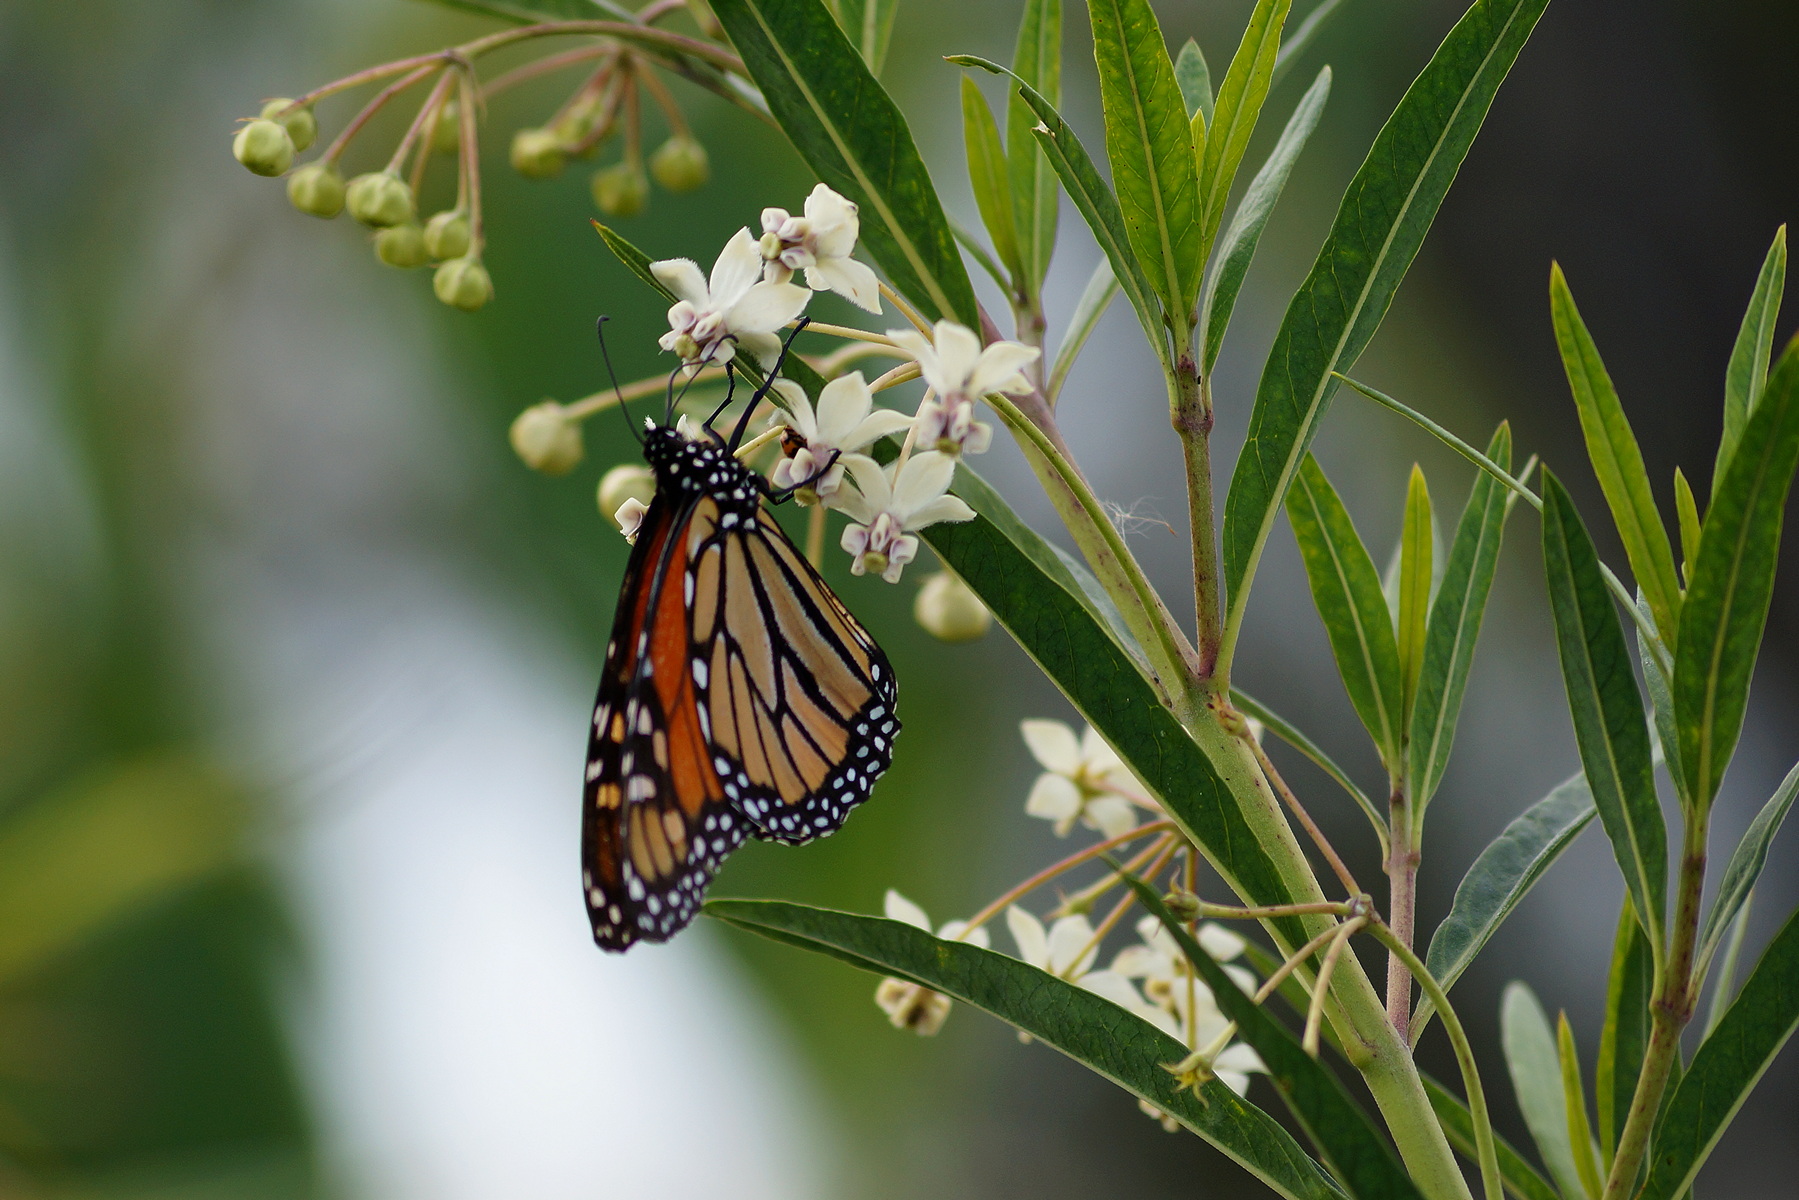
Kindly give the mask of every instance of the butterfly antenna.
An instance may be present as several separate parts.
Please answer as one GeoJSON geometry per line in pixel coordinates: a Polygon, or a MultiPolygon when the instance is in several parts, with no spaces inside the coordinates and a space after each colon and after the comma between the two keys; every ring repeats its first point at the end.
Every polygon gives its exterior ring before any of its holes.
{"type": "Polygon", "coordinates": [[[712,429],[712,425],[733,400],[736,381],[736,376],[732,362],[726,362],[725,367],[727,382],[727,391],[725,397],[704,422],[703,427],[716,438],[716,431],[712,429]]]}
{"type": "Polygon", "coordinates": [[[596,320],[596,334],[605,366],[617,398],[617,406],[633,438],[642,444],[643,438],[632,422],[616,374],[611,363],[604,335],[604,326],[610,317],[603,315],[596,320]]]}
{"type": "Polygon", "coordinates": [[[785,363],[794,342],[812,321],[809,317],[802,317],[783,343],[775,364],[768,372],[764,381],[752,396],[738,422],[727,444],[727,448],[734,452],[739,444],[759,403],[768,395],[785,363]]]}

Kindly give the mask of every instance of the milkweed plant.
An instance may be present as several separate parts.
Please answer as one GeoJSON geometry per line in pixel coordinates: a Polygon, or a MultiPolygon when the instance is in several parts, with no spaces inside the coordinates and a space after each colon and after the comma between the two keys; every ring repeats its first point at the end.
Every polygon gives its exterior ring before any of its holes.
{"type": "MultiPolygon", "coordinates": [[[[598,235],[667,311],[668,374],[522,412],[510,438],[527,465],[557,475],[582,459],[581,422],[630,398],[667,395],[688,415],[714,406],[728,370],[771,382],[742,453],[810,509],[805,553],[821,560],[835,511],[851,571],[898,583],[926,545],[942,565],[917,592],[917,619],[944,639],[978,638],[997,619],[1087,722],[1025,721],[1021,736],[1041,767],[1025,809],[1080,846],[967,917],[939,926],[896,890],[876,916],[770,901],[712,900],[714,918],[853,963],[881,977],[874,1000],[897,1027],[932,1034],[959,1000],[1109,1077],[1166,1128],[1197,1133],[1284,1197],[1601,1199],[1683,1197],[1737,1109],[1799,1021],[1799,919],[1791,917],[1748,969],[1743,938],[1752,890],[1799,785],[1795,767],[1728,857],[1707,907],[1708,815],[1738,739],[1772,591],[1784,506],[1799,454],[1799,340],[1775,355],[1785,263],[1784,227],[1765,259],[1725,373],[1722,438],[1707,490],[1675,471],[1676,530],[1666,530],[1630,422],[1559,269],[1550,270],[1550,315],[1583,433],[1632,580],[1605,563],[1561,481],[1499,426],[1480,448],[1348,374],[1377,329],[1496,94],[1548,0],[1476,0],[1426,63],[1366,153],[1309,273],[1288,304],[1253,396],[1215,396],[1213,369],[1264,226],[1324,109],[1333,76],[1320,69],[1254,173],[1241,170],[1272,85],[1295,66],[1338,0],[1293,20],[1288,0],[1259,0],[1218,84],[1193,39],[1173,54],[1147,0],[1088,0],[1110,178],[1061,116],[1062,0],[1026,0],[1011,66],[958,55],[966,162],[985,237],[951,223],[900,111],[878,82],[897,0],[653,0],[635,12],[607,0],[458,0],[507,24],[464,44],[380,65],[265,107],[235,133],[235,157],[256,174],[284,177],[295,208],[326,219],[347,208],[391,266],[434,266],[435,296],[465,311],[492,301],[480,183],[486,100],[525,79],[570,72],[581,81],[543,125],[511,134],[510,165],[541,178],[616,144],[618,160],[593,174],[594,203],[612,221],[707,179],[707,160],[664,77],[683,78],[780,129],[820,182],[805,196],[762,196],[724,246],[656,263],[597,220],[598,235]],[[1425,819],[1446,765],[1505,526],[1520,500],[1539,515],[1544,573],[1582,771],[1520,813],[1467,870],[1448,916],[1425,941],[1414,919],[1425,819]],[[1537,1162],[1494,1136],[1485,1082],[1449,992],[1500,925],[1596,814],[1626,882],[1591,1089],[1566,1016],[1552,1024],[1524,981],[1502,998],[1503,1055],[1537,1162]],[[1071,368],[1103,313],[1121,294],[1141,324],[1184,458],[1192,533],[1192,596],[1155,590],[1061,434],[1057,411],[1071,368]],[[1372,794],[1242,687],[1233,665],[1259,562],[1284,509],[1344,686],[1387,772],[1372,794]],[[1471,462],[1473,483],[1444,550],[1433,543],[1433,496],[1416,467],[1405,488],[1401,545],[1384,577],[1309,447],[1341,386],[1412,419],[1471,462]],[[1016,442],[1080,553],[1069,557],[1025,524],[973,468],[999,427],[1016,442]],[[1040,298],[1065,198],[1104,252],[1067,326],[1050,336],[1040,298]],[[1307,812],[1343,802],[1361,808],[1384,854],[1385,887],[1364,888],[1307,812]],[[401,100],[420,105],[384,167],[344,181],[340,163],[374,114],[401,100]],[[1216,403],[1248,405],[1249,434],[1217,509],[1210,439],[1216,403]],[[1268,736],[1290,743],[1342,789],[1301,800],[1262,749],[1268,736]],[[374,84],[380,88],[312,162],[294,165],[318,134],[315,105],[374,84]],[[1422,1075],[1412,1053],[1434,1017],[1455,1051],[1460,1086],[1422,1075]],[[819,291],[836,292],[865,316],[854,326],[806,320],[819,291]],[[1360,936],[1386,949],[1386,979],[1372,979],[1348,945],[1360,936]],[[977,301],[970,265],[992,276],[1010,312],[977,301]],[[973,80],[995,74],[1005,86],[1004,127],[973,80]],[[669,132],[650,155],[642,149],[645,98],[669,132]],[[514,47],[538,55],[494,74],[487,56],[514,47]],[[1233,896],[1199,896],[1202,859],[1233,896]],[[924,382],[912,411],[890,406],[896,386],[924,382]],[[1658,765],[1676,798],[1672,831],[1658,797],[1658,765]],[[1257,1102],[1286,1105],[1304,1144],[1257,1102]],[[441,189],[454,198],[423,220],[420,199],[441,189]]],[[[654,485],[644,467],[619,466],[601,481],[600,506],[630,536],[654,485]]]]}

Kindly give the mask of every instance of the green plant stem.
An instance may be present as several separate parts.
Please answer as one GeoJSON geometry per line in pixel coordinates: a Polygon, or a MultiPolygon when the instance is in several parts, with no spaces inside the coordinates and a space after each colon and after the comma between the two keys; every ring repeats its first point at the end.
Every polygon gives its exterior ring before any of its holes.
{"type": "MultiPolygon", "coordinates": [[[[1409,952],[1413,946],[1415,933],[1416,883],[1421,854],[1416,838],[1409,799],[1404,781],[1395,781],[1390,794],[1389,851],[1386,868],[1389,879],[1389,900],[1387,919],[1390,932],[1409,952]]],[[[1388,1018],[1402,1039],[1407,1039],[1409,1033],[1412,972],[1398,951],[1389,950],[1386,999],[1388,1018]]]]}
{"type": "Polygon", "coordinates": [[[1684,836],[1671,944],[1655,997],[1651,1003],[1651,1033],[1637,1084],[1602,1194],[1602,1200],[1622,1200],[1634,1193],[1665,1091],[1679,1056],[1681,1033],[1696,1009],[1697,991],[1693,970],[1707,853],[1707,814],[1683,807],[1684,836]]]}
{"type": "Polygon", "coordinates": [[[1221,638],[1221,580],[1216,539],[1213,486],[1209,439],[1215,422],[1209,380],[1200,375],[1190,346],[1180,357],[1170,375],[1172,423],[1181,440],[1186,474],[1192,544],[1199,679],[1208,679],[1215,673],[1221,638]]]}
{"type": "Polygon", "coordinates": [[[1466,1034],[1445,993],[1413,950],[1386,925],[1378,921],[1372,924],[1372,933],[1418,982],[1421,989],[1441,1015],[1443,1028],[1452,1043],[1468,1097],[1468,1109],[1473,1122],[1477,1158],[1486,1200],[1503,1200],[1503,1187],[1498,1165],[1496,1143],[1476,1062],[1466,1034]]]}

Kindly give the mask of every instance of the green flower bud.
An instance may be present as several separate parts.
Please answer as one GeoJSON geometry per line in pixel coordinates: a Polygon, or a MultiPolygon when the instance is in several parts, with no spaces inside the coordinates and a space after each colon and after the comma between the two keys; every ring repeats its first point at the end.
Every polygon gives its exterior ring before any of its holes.
{"type": "Polygon", "coordinates": [[[977,595],[958,577],[947,571],[940,571],[928,577],[915,599],[914,614],[919,625],[938,639],[953,643],[977,640],[987,633],[992,623],[992,615],[977,595]]]}
{"type": "Polygon", "coordinates": [[[236,134],[233,143],[233,152],[238,161],[255,174],[271,177],[283,174],[291,167],[295,154],[295,145],[286,128],[277,121],[258,119],[245,123],[236,134]]]}
{"type": "Polygon", "coordinates": [[[460,145],[460,118],[458,101],[450,100],[443,105],[432,133],[431,147],[434,152],[443,154],[454,153],[460,145]]]}
{"type": "Polygon", "coordinates": [[[380,228],[403,224],[413,219],[415,212],[413,192],[410,187],[396,175],[384,171],[360,175],[350,181],[346,190],[347,207],[354,218],[365,225],[380,228]]]}
{"type": "Polygon", "coordinates": [[[691,137],[677,136],[667,140],[652,154],[649,166],[655,180],[664,188],[677,193],[695,190],[703,186],[709,177],[708,157],[704,147],[691,137]]]}
{"type": "Polygon", "coordinates": [[[559,174],[566,162],[566,155],[557,136],[548,129],[520,129],[514,136],[510,152],[511,165],[520,174],[531,179],[549,179],[559,174]]]}
{"type": "Polygon", "coordinates": [[[425,248],[433,258],[440,260],[459,258],[467,253],[470,245],[470,228],[467,216],[459,210],[446,210],[434,214],[425,225],[423,235],[425,248]]]}
{"type": "Polygon", "coordinates": [[[621,163],[601,169],[592,176],[591,187],[594,203],[606,215],[614,217],[629,217],[637,215],[646,208],[648,200],[648,181],[639,166],[629,163],[621,163]]]}
{"type": "Polygon", "coordinates": [[[415,221],[380,229],[374,239],[376,253],[380,260],[388,265],[404,269],[415,268],[427,264],[429,258],[422,229],[415,221]]]}
{"type": "Polygon", "coordinates": [[[338,215],[344,207],[345,187],[340,174],[333,164],[314,162],[301,167],[290,176],[287,189],[289,200],[298,211],[321,218],[330,219],[338,215]]]}
{"type": "Polygon", "coordinates": [[[510,427],[509,440],[514,450],[527,466],[544,474],[555,476],[566,474],[581,461],[584,452],[580,424],[568,417],[563,407],[552,399],[521,411],[510,427]]]}
{"type": "Polygon", "coordinates": [[[441,302],[468,312],[479,311],[493,296],[493,287],[490,276],[479,259],[466,255],[441,263],[435,273],[433,283],[434,292],[441,302]]]}
{"type": "Polygon", "coordinates": [[[293,103],[291,99],[278,98],[267,102],[261,111],[260,118],[276,121],[285,127],[297,151],[304,151],[313,144],[317,136],[317,123],[312,109],[309,105],[281,115],[281,111],[293,103]]]}
{"type": "Polygon", "coordinates": [[[629,500],[636,500],[647,507],[655,493],[655,477],[650,468],[641,464],[624,464],[607,471],[600,481],[597,492],[598,506],[602,514],[616,525],[618,510],[629,500]]]}

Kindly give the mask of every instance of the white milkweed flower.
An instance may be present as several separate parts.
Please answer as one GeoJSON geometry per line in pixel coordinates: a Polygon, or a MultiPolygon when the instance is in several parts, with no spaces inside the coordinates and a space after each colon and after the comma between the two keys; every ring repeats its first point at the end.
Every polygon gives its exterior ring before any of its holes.
{"type": "MultiPolygon", "coordinates": [[[[909,1029],[922,1036],[934,1035],[946,1020],[952,1004],[947,996],[909,981],[889,977],[883,979],[877,987],[875,1001],[896,1028],[909,1029]]],[[[884,896],[884,914],[889,919],[903,922],[928,932],[932,931],[929,918],[921,907],[892,888],[884,896]]],[[[947,940],[961,940],[985,949],[991,944],[985,928],[969,929],[965,921],[950,921],[936,935],[947,940]]]]}
{"type": "Polygon", "coordinates": [[[983,348],[978,337],[965,326],[946,320],[937,322],[929,339],[915,330],[891,330],[887,336],[918,363],[921,375],[935,395],[917,410],[918,444],[953,455],[984,452],[991,443],[992,427],[975,419],[975,401],[990,392],[1025,393],[1032,387],[1020,370],[1040,356],[1040,350],[1014,342],[996,342],[983,348]]]}
{"type": "Polygon", "coordinates": [[[1022,961],[1061,978],[1078,981],[1090,971],[1097,956],[1097,946],[1092,925],[1085,915],[1071,915],[1057,918],[1047,930],[1038,918],[1013,904],[1006,912],[1007,924],[1022,961]]]}
{"type": "MultiPolygon", "coordinates": [[[[1142,943],[1121,950],[1111,965],[1112,972],[1126,979],[1142,980],[1143,993],[1157,1014],[1148,1018],[1175,1037],[1191,1037],[1190,1044],[1203,1047],[1219,1038],[1229,1024],[1210,989],[1195,977],[1180,946],[1156,917],[1144,917],[1136,926],[1142,943]]],[[[1203,950],[1221,964],[1236,985],[1245,992],[1254,992],[1256,980],[1247,970],[1230,961],[1242,953],[1245,943],[1239,935],[1213,923],[1202,924],[1196,938],[1203,950]]],[[[1249,1074],[1267,1069],[1252,1048],[1242,1043],[1229,1044],[1211,1059],[1210,1072],[1241,1096],[1247,1088],[1249,1074]]]]}
{"type": "Polygon", "coordinates": [[[644,517],[648,511],[648,505],[635,497],[629,497],[618,507],[612,518],[627,542],[634,545],[644,517]]]}
{"type": "Polygon", "coordinates": [[[1096,731],[1089,727],[1078,738],[1070,726],[1057,720],[1032,719],[1021,722],[1020,730],[1032,755],[1044,769],[1032,787],[1026,802],[1026,814],[1052,821],[1057,836],[1066,836],[1077,822],[1112,838],[1128,832],[1138,824],[1137,804],[1124,790],[1140,795],[1147,791],[1096,731]]]}
{"type": "Polygon", "coordinates": [[[946,494],[955,470],[955,460],[934,451],[913,455],[896,472],[860,455],[851,458],[847,467],[858,491],[838,490],[831,505],[847,514],[856,523],[846,526],[839,545],[854,557],[851,573],[861,575],[873,570],[889,583],[897,583],[905,566],[916,556],[918,541],[912,532],[935,523],[972,520],[974,512],[962,499],[946,494]]]}
{"type": "Polygon", "coordinates": [[[878,279],[870,267],[851,257],[859,236],[858,206],[820,182],[805,200],[803,215],[795,217],[782,208],[765,208],[760,219],[764,232],[759,244],[767,280],[786,284],[796,270],[803,270],[808,285],[813,291],[832,290],[870,313],[881,313],[878,279]]]}
{"type": "Polygon", "coordinates": [[[809,301],[809,292],[794,285],[760,280],[762,258],[748,229],[740,229],[727,243],[716,260],[709,279],[702,277],[698,265],[689,259],[662,260],[649,265],[652,273],[677,296],[677,301],[667,312],[670,330],[658,340],[662,349],[678,354],[686,365],[729,362],[739,345],[767,366],[778,352],[780,344],[773,332],[797,317],[809,301]]]}
{"type": "Polygon", "coordinates": [[[839,489],[849,459],[880,438],[906,428],[913,418],[893,409],[876,409],[863,375],[858,370],[829,381],[820,392],[815,409],[798,385],[782,379],[776,385],[788,414],[788,428],[798,445],[774,467],[770,480],[777,489],[807,485],[796,497],[803,504],[831,498],[839,489]]]}

